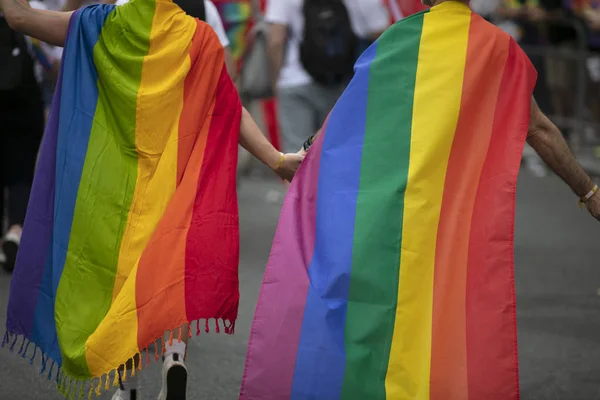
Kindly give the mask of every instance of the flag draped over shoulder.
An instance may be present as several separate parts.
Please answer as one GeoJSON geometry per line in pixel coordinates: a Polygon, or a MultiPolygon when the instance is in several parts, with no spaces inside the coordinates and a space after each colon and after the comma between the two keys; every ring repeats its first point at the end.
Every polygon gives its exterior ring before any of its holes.
{"type": "Polygon", "coordinates": [[[335,106],[321,135],[311,148],[287,195],[265,275],[252,328],[240,400],[370,399],[506,400],[518,398],[517,345],[513,269],[513,236],[516,180],[530,115],[530,103],[537,74],[526,56],[510,37],[457,2],[447,2],[394,24],[358,61],[354,78],[335,106]]]}
{"type": "Polygon", "coordinates": [[[189,332],[180,328],[185,323],[202,320],[194,331],[213,329],[233,333],[238,307],[239,230],[235,179],[241,106],[237,92],[225,69],[223,50],[214,31],[208,25],[190,17],[169,0],[135,0],[122,6],[91,6],[75,12],[71,20],[59,84],[41,150],[17,265],[12,279],[7,318],[7,332],[2,343],[32,360],[41,353],[43,371],[57,380],[64,392],[83,391],[83,383],[91,379],[94,391],[109,386],[109,379],[115,379],[115,369],[141,354],[140,367],[159,354],[148,354],[147,348],[169,330],[175,338],[189,332]]]}

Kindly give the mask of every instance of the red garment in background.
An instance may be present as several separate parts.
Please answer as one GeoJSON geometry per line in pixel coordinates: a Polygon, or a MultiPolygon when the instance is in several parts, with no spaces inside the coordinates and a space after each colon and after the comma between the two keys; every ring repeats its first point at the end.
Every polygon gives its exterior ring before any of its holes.
{"type": "Polygon", "coordinates": [[[388,9],[390,13],[391,18],[391,22],[394,23],[403,18],[424,10],[428,9],[428,7],[422,4],[421,0],[383,0],[385,5],[388,9]]]}

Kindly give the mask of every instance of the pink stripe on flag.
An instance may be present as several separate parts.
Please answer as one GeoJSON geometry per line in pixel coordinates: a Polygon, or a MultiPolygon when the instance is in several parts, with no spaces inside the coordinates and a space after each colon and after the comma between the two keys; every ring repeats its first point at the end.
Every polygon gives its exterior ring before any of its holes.
{"type": "Polygon", "coordinates": [[[315,242],[317,190],[318,185],[314,184],[318,179],[321,151],[324,134],[320,134],[306,157],[306,162],[299,169],[286,197],[266,270],[250,337],[244,375],[239,400],[264,400],[290,398],[297,354],[309,284],[308,269],[313,256],[315,242]],[[271,382],[266,393],[262,384],[266,379],[271,382]],[[284,232],[282,227],[293,230],[284,232]],[[276,339],[284,336],[287,340],[276,339]],[[315,162],[309,162],[314,156],[315,162]],[[268,304],[264,299],[271,299],[268,304]]]}

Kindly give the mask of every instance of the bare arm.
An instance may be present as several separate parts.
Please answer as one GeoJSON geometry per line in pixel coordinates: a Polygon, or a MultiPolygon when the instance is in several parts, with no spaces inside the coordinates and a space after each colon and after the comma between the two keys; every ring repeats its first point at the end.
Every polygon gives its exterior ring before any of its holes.
{"type": "Polygon", "coordinates": [[[225,47],[224,50],[224,60],[227,71],[232,80],[235,82],[237,78],[237,70],[236,66],[230,47],[225,47]]]}
{"type": "Polygon", "coordinates": [[[594,184],[589,176],[579,164],[567,144],[559,130],[540,110],[535,100],[532,97],[531,108],[531,117],[527,139],[527,141],[553,171],[568,184],[575,194],[580,198],[584,196],[593,188],[594,184]]]}
{"type": "Polygon", "coordinates": [[[280,153],[271,144],[263,134],[248,111],[244,108],[242,108],[242,116],[240,128],[240,134],[239,143],[255,157],[270,168],[274,170],[279,162],[280,158],[280,153]]]}
{"type": "Polygon", "coordinates": [[[239,143],[254,156],[278,174],[282,179],[291,181],[296,171],[300,165],[304,157],[297,154],[289,154],[283,155],[273,147],[263,134],[247,110],[242,107],[242,117],[240,127],[240,134],[239,143]]]}
{"type": "Polygon", "coordinates": [[[281,24],[271,24],[269,29],[268,46],[268,52],[269,64],[271,75],[271,80],[273,87],[275,87],[284,61],[284,51],[287,38],[287,25],[281,24]]]}
{"type": "Polygon", "coordinates": [[[72,12],[60,12],[32,9],[26,0],[0,0],[1,8],[7,21],[11,28],[24,34],[38,39],[49,44],[57,46],[63,46],[66,38],[69,23],[72,12]]]}

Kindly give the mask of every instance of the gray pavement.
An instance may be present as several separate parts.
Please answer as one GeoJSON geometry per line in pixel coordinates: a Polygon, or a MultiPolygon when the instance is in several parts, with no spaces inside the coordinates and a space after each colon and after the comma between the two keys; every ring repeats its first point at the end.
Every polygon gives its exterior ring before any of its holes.
{"type": "MultiPolygon", "coordinates": [[[[556,177],[536,179],[523,172],[519,183],[516,238],[516,276],[518,300],[521,383],[523,400],[600,400],[600,297],[596,294],[600,284],[600,226],[577,207],[575,198],[556,177]]],[[[265,202],[265,193],[280,186],[275,181],[255,177],[242,183],[239,196],[241,219],[241,254],[240,277],[242,301],[235,337],[208,334],[193,340],[188,356],[190,374],[188,396],[189,400],[235,400],[239,388],[251,318],[276,224],[280,205],[265,202]]],[[[0,349],[0,400],[58,400],[62,398],[49,382],[39,377],[37,370],[20,357],[0,349]]],[[[143,399],[156,399],[159,389],[159,364],[154,364],[142,374],[143,399]]],[[[0,273],[0,320],[4,320],[10,276],[0,273]]]]}

